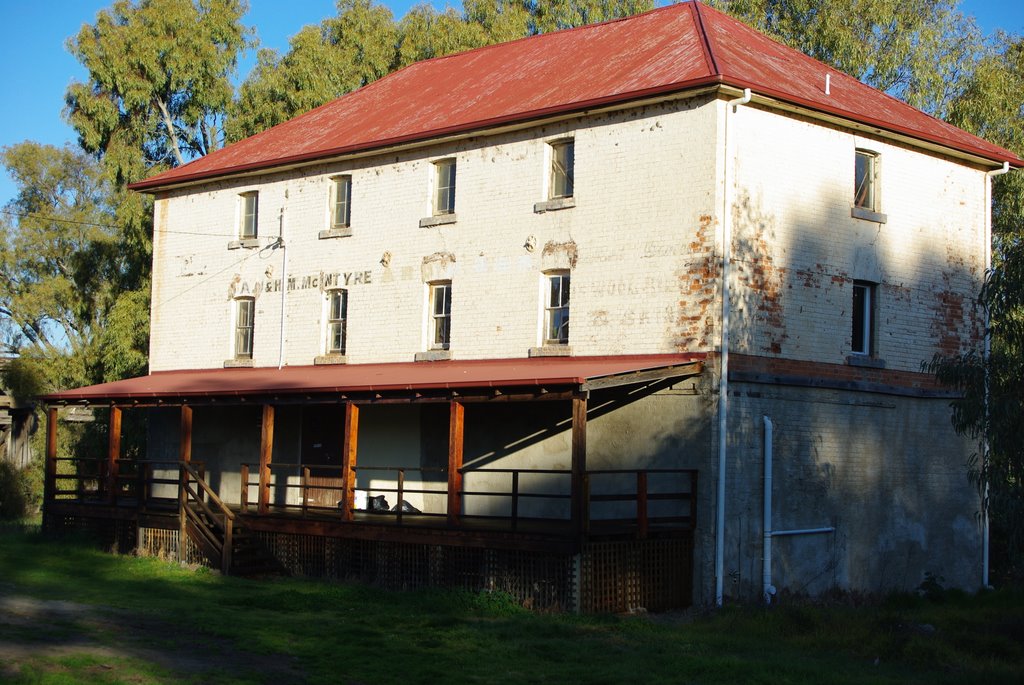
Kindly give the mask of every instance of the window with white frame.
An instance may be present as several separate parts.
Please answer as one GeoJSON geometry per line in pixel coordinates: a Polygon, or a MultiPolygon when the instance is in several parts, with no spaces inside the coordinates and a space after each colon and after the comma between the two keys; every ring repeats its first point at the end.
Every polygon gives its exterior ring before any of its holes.
{"type": "Polygon", "coordinates": [[[549,199],[568,198],[573,196],[574,176],[574,139],[568,139],[552,142],[550,146],[551,162],[549,184],[549,199]]]}
{"type": "Polygon", "coordinates": [[[451,320],[451,306],[452,286],[450,281],[430,284],[429,296],[430,302],[429,335],[429,346],[431,350],[448,350],[450,346],[451,320]]]}
{"type": "Polygon", "coordinates": [[[331,228],[345,228],[350,225],[351,213],[351,189],[352,183],[351,176],[345,175],[343,176],[337,176],[332,179],[332,195],[331,228]]]}
{"type": "Polygon", "coordinates": [[[856,154],[855,171],[854,207],[874,212],[879,211],[878,194],[878,154],[870,151],[857,149],[856,154]]]}
{"type": "Polygon", "coordinates": [[[258,218],[258,191],[244,193],[239,196],[239,238],[243,240],[250,239],[255,239],[257,236],[258,218]]]}
{"type": "Polygon", "coordinates": [[[328,304],[326,334],[326,353],[334,355],[345,355],[347,342],[347,319],[348,291],[343,289],[328,290],[328,304]]]}
{"type": "Polygon", "coordinates": [[[853,290],[852,317],[852,331],[851,350],[854,355],[874,356],[876,294],[877,290],[877,284],[866,281],[854,281],[853,290]]]}
{"type": "Polygon", "coordinates": [[[253,353],[254,318],[254,300],[250,298],[241,298],[236,300],[235,323],[235,336],[234,357],[241,360],[252,359],[253,353]]]}
{"type": "Polygon", "coordinates": [[[456,170],[456,159],[446,159],[435,162],[435,189],[433,211],[435,215],[453,214],[455,210],[456,170]]]}
{"type": "Polygon", "coordinates": [[[547,273],[547,290],[545,302],[544,321],[544,345],[564,345],[568,344],[569,330],[570,276],[568,271],[547,273]]]}

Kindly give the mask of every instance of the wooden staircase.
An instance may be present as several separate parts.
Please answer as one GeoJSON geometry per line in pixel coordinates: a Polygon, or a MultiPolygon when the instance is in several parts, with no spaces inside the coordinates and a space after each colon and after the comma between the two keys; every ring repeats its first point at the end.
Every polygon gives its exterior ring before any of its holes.
{"type": "Polygon", "coordinates": [[[286,571],[280,564],[262,545],[256,537],[239,523],[235,514],[217,495],[194,466],[186,462],[181,464],[179,495],[179,534],[192,540],[211,566],[219,569],[226,575],[248,576],[267,575],[285,575],[286,571]]]}

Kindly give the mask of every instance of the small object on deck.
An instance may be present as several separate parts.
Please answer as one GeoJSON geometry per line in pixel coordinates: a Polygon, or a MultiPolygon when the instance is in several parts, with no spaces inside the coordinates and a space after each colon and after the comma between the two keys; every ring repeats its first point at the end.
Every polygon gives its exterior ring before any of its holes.
{"type": "Polygon", "coordinates": [[[421,511],[404,499],[401,501],[401,505],[396,504],[391,510],[392,513],[398,512],[400,507],[402,513],[413,514],[418,514],[422,513],[421,511]]]}
{"type": "Polygon", "coordinates": [[[379,495],[377,496],[369,497],[368,502],[367,511],[374,513],[390,513],[390,507],[384,495],[379,495]]]}

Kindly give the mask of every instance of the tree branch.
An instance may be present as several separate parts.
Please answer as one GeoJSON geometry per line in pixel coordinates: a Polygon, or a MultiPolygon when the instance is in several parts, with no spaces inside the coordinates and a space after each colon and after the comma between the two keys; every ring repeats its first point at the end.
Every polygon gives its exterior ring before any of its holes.
{"type": "Polygon", "coordinates": [[[171,143],[171,148],[178,164],[181,165],[185,163],[180,151],[179,143],[172,119],[164,101],[160,99],[155,99],[155,103],[159,109],[161,113],[164,125],[168,133],[171,143]]]}

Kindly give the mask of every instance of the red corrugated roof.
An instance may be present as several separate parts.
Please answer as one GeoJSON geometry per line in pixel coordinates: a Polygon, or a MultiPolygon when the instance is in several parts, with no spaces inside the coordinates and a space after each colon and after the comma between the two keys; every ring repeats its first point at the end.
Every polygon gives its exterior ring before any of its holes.
{"type": "Polygon", "coordinates": [[[150,375],[55,393],[41,398],[48,402],[100,402],[125,400],[303,394],[418,391],[423,390],[547,387],[580,385],[589,379],[689,363],[704,358],[702,354],[685,355],[646,355],[603,357],[550,357],[515,359],[307,366],[212,369],[157,372],[150,375]]]}
{"type": "Polygon", "coordinates": [[[526,38],[414,64],[296,118],[186,164],[130,186],[142,190],[395,145],[689,89],[704,85],[725,84],[916,138],[998,162],[1024,166],[1024,159],[929,115],[768,38],[727,15],[695,2],[686,2],[623,19],[526,38]],[[831,95],[824,95],[825,74],[832,74],[831,95]]]}

